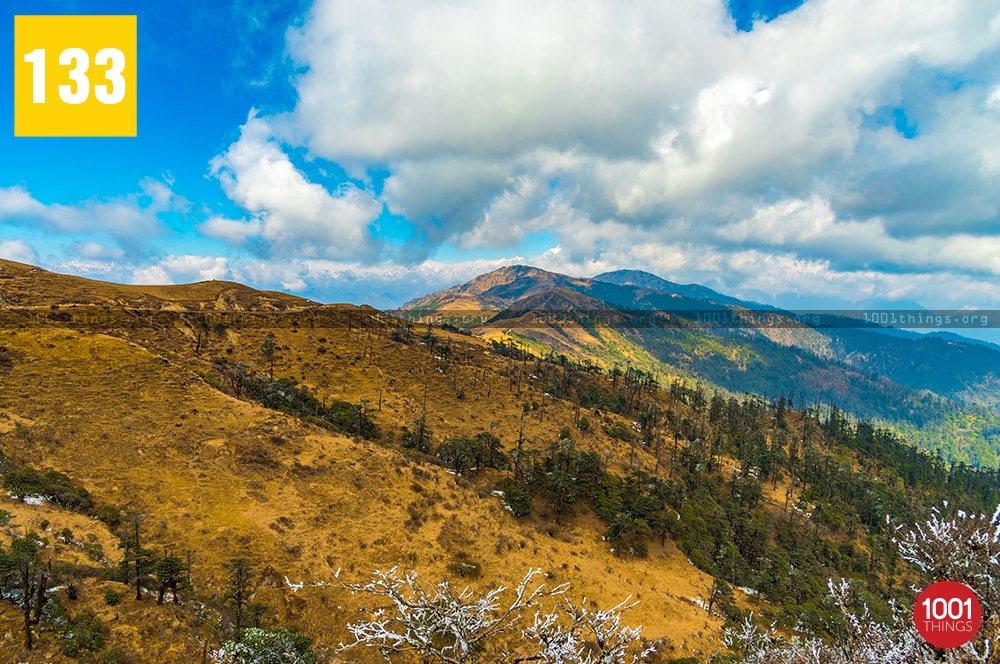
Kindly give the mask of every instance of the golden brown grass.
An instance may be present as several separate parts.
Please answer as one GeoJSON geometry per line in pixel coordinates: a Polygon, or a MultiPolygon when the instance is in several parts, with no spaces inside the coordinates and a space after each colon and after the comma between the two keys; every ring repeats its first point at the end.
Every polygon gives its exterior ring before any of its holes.
{"type": "MultiPolygon", "coordinates": [[[[225,560],[239,556],[249,558],[261,582],[255,598],[272,606],[265,625],[295,625],[316,638],[319,651],[329,653],[342,638],[359,600],[331,587],[290,591],[282,581],[330,582],[333,569],[343,568],[346,580],[361,580],[373,569],[399,565],[430,579],[455,579],[446,566],[462,553],[483,565],[479,587],[514,584],[530,567],[542,567],[552,583],[572,582],[574,596],[608,607],[631,595],[641,601],[627,619],[643,625],[646,638],[669,638],[675,647],[667,656],[707,653],[719,646],[719,622],[690,601],[706,595],[712,579],[692,567],[672,543],[651,545],[648,561],[617,559],[601,539],[604,525],[586,514],[561,527],[538,517],[522,522],[512,517],[490,493],[489,477],[467,480],[378,444],[348,438],[229,396],[206,384],[194,371],[210,372],[215,357],[267,367],[260,349],[269,328],[279,343],[274,374],[296,378],[323,400],[367,401],[366,409],[384,431],[396,431],[419,418],[426,402],[428,424],[437,441],[493,428],[509,449],[523,424],[526,444],[544,448],[574,419],[574,405],[546,397],[528,375],[517,386],[507,373],[521,368],[488,352],[483,341],[434,331],[453,348],[447,367],[427,348],[418,325],[411,346],[390,341],[385,330],[358,326],[372,312],[342,305],[281,314],[275,304],[265,327],[230,326],[222,336],[213,332],[195,355],[197,331],[183,315],[168,327],[68,330],[54,324],[2,330],[0,343],[24,354],[9,373],[0,374],[0,446],[8,458],[68,474],[89,489],[98,503],[122,505],[145,513],[144,541],[157,551],[194,551],[194,590],[213,605],[223,590],[225,560]],[[524,415],[522,403],[544,404],[524,415]]],[[[122,287],[34,272],[3,261],[0,284],[32,306],[107,304],[121,298],[169,298],[188,305],[230,286],[213,283],[171,288],[122,287]]],[[[219,637],[180,608],[155,607],[151,598],[137,604],[125,594],[108,643],[163,652],[159,662],[199,662],[198,636],[219,637]]],[[[574,434],[580,447],[609,453],[614,467],[624,468],[630,451],[596,427],[574,434]]],[[[52,515],[56,508],[16,506],[18,524],[46,519],[87,533],[78,515],[52,515]]],[[[81,601],[94,608],[103,582],[92,581],[81,590],[81,601]]],[[[0,627],[17,635],[16,612],[0,604],[0,627]]],[[[91,521],[107,552],[115,552],[113,536],[91,521]]],[[[601,415],[594,423],[617,422],[617,416],[601,415]]],[[[650,470],[653,461],[640,453],[640,461],[650,470]]]]}

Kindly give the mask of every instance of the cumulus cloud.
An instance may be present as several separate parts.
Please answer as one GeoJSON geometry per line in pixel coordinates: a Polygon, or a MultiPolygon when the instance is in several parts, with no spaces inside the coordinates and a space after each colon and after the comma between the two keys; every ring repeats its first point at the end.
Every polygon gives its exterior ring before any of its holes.
{"type": "Polygon", "coordinates": [[[207,236],[222,240],[232,245],[242,245],[252,238],[260,236],[264,226],[256,219],[246,221],[229,219],[224,217],[215,216],[210,218],[200,226],[200,231],[207,236]]]}
{"type": "MultiPolygon", "coordinates": [[[[159,217],[162,213],[184,211],[188,206],[188,201],[174,193],[167,182],[146,178],[139,183],[141,190],[123,196],[83,201],[72,204],[44,203],[38,200],[24,186],[0,187],[0,223],[27,226],[52,233],[69,236],[81,234],[98,233],[110,235],[121,247],[122,252],[137,258],[147,250],[147,241],[165,232],[159,217]]],[[[74,253],[89,258],[78,251],[94,251],[96,245],[90,242],[74,243],[74,253]]],[[[112,253],[119,249],[108,248],[112,253]]]]}
{"type": "Polygon", "coordinates": [[[37,264],[38,257],[33,247],[23,240],[0,240],[0,258],[13,261],[29,264],[37,264]]]}
{"type": "Polygon", "coordinates": [[[294,117],[316,151],[345,160],[419,158],[446,153],[505,155],[544,144],[572,146],[580,140],[611,153],[640,148],[661,119],[664,100],[682,100],[697,91],[703,72],[720,72],[726,57],[715,49],[728,31],[723,4],[709,0],[667,4],[650,0],[625,4],[596,0],[512,0],[500,4],[482,1],[394,3],[380,0],[359,6],[318,0],[306,24],[289,36],[290,51],[309,71],[298,83],[300,98],[294,117]]]}
{"type": "Polygon", "coordinates": [[[224,279],[229,273],[227,257],[219,257],[188,255],[175,256],[171,255],[153,264],[135,268],[132,272],[130,282],[136,284],[167,285],[171,284],[224,279]]]}
{"type": "MultiPolygon", "coordinates": [[[[224,258],[207,249],[165,247],[156,259],[151,240],[168,232],[165,215],[191,211],[169,178],[145,179],[132,194],[73,202],[43,203],[27,186],[0,186],[0,222],[47,254],[58,245],[66,269],[153,284],[230,277],[260,286],[387,306],[505,264],[525,262],[581,276],[624,267],[648,269],[678,281],[700,282],[735,294],[795,291],[858,300],[860,296],[1000,303],[1000,5],[982,0],[919,0],[902,8],[898,0],[812,0],[748,33],[737,31],[723,1],[606,0],[413,0],[409,2],[313,0],[310,12],[287,32],[286,49],[294,60],[296,105],[284,114],[249,113],[236,141],[211,161],[210,172],[240,212],[182,217],[202,235],[229,245],[224,258]],[[308,176],[326,165],[333,161],[351,177],[334,188],[308,176]],[[471,258],[452,263],[432,259],[442,246],[471,258]],[[22,228],[58,236],[47,247],[22,228]],[[509,259],[478,260],[504,252],[509,259]]],[[[39,253],[24,239],[0,241],[0,255],[37,263],[39,253]]],[[[292,10],[287,6],[253,17],[264,30],[292,10]]]]}
{"type": "Polygon", "coordinates": [[[377,254],[378,246],[368,227],[380,215],[382,206],[369,192],[345,182],[334,193],[311,181],[292,162],[272,134],[269,124],[252,110],[242,128],[239,140],[211,161],[211,171],[220,181],[228,197],[254,216],[245,222],[213,217],[200,228],[206,235],[237,243],[256,238],[263,240],[274,254],[361,259],[377,254]]]}
{"type": "Polygon", "coordinates": [[[780,297],[772,300],[775,294],[804,296],[798,301],[805,303],[827,300],[855,303],[873,299],[882,301],[903,300],[916,301],[930,308],[992,308],[1000,306],[1000,290],[993,279],[965,274],[956,270],[945,270],[932,273],[894,273],[871,269],[840,270],[827,260],[803,259],[793,254],[746,250],[731,254],[726,261],[726,281],[723,285],[736,296],[754,300],[782,304],[780,297]]]}
{"type": "Polygon", "coordinates": [[[110,246],[93,241],[80,241],[72,244],[69,248],[70,252],[81,258],[88,259],[121,259],[125,252],[119,247],[110,246]]]}
{"type": "Polygon", "coordinates": [[[443,243],[467,249],[517,248],[524,239],[544,231],[554,237],[561,251],[536,257],[580,274],[629,265],[690,278],[723,278],[711,270],[729,270],[749,284],[748,264],[785,277],[774,282],[788,289],[803,269],[811,283],[863,288],[891,275],[939,274],[945,280],[1000,275],[996,252],[1000,223],[1000,6],[975,0],[926,0],[903,11],[895,0],[814,0],[748,33],[737,31],[721,0],[611,2],[607,0],[557,0],[368,2],[359,7],[334,0],[316,0],[305,20],[288,34],[288,50],[304,72],[294,81],[299,99],[293,111],[268,118],[252,113],[238,142],[212,164],[228,195],[252,214],[247,220],[212,219],[201,231],[234,244],[264,239],[275,254],[380,264],[368,226],[384,206],[413,224],[413,235],[398,259],[420,265],[443,243]],[[339,164],[362,181],[371,168],[388,172],[378,197],[350,185],[330,193],[295,169],[278,140],[339,164]]]}

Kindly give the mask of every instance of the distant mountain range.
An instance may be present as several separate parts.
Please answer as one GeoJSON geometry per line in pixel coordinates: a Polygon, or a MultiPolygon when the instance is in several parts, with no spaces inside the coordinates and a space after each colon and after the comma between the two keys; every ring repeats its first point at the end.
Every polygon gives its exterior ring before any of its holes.
{"type": "Polygon", "coordinates": [[[1000,348],[949,332],[923,334],[826,317],[819,326],[797,324],[789,311],[724,295],[705,286],[677,284],[643,271],[625,270],[604,273],[591,278],[576,278],[528,266],[509,266],[407,302],[401,310],[408,316],[433,314],[438,320],[471,327],[474,333],[486,339],[512,338],[537,353],[553,352],[611,367],[633,366],[673,378],[702,381],[708,387],[739,393],[749,392],[775,398],[782,394],[804,405],[836,406],[858,416],[887,422],[918,444],[949,459],[996,467],[1000,454],[1000,348]],[[710,327],[697,321],[695,312],[734,312],[744,310],[765,314],[778,323],[710,327]],[[652,324],[634,312],[657,312],[652,324]],[[570,313],[601,312],[599,316],[555,316],[570,313]]]}
{"type": "MultiPolygon", "coordinates": [[[[645,272],[630,270],[610,272],[591,278],[577,278],[526,266],[509,266],[477,277],[471,281],[412,300],[396,313],[466,327],[484,339],[512,339],[537,354],[559,353],[574,361],[595,363],[608,369],[633,367],[657,374],[664,383],[673,380],[697,381],[709,390],[758,394],[774,399],[782,395],[798,406],[835,406],[856,416],[883,421],[917,444],[948,459],[996,468],[1000,459],[1000,347],[967,339],[949,330],[918,334],[904,330],[861,327],[856,322],[827,317],[819,327],[796,325],[790,312],[728,296],[703,286],[677,284],[645,272]],[[711,327],[692,319],[698,313],[720,316],[748,309],[778,321],[778,325],[735,325],[711,327]]],[[[0,264],[0,312],[11,308],[53,321],[114,311],[126,318],[132,310],[173,312],[304,311],[318,304],[283,293],[258,291],[238,284],[214,281],[180,287],[104,285],[97,292],[91,280],[52,274],[27,265],[0,264]]]]}

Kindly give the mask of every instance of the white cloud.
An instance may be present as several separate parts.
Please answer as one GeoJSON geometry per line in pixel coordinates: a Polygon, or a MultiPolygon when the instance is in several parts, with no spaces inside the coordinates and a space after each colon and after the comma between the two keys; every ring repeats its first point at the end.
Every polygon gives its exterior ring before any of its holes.
{"type": "MultiPolygon", "coordinates": [[[[287,48],[300,66],[295,109],[269,118],[251,110],[237,140],[211,162],[211,172],[242,214],[199,217],[198,232],[231,246],[227,259],[192,247],[149,263],[149,240],[165,232],[162,213],[189,211],[168,177],[143,180],[133,194],[59,204],[41,202],[24,186],[0,187],[0,222],[60,234],[73,270],[124,275],[136,282],[161,283],[231,277],[256,285],[386,306],[508,263],[525,262],[581,276],[623,267],[645,268],[678,281],[698,281],[727,291],[820,291],[842,297],[974,298],[1000,304],[1000,8],[982,0],[917,0],[901,10],[899,0],[813,0],[750,33],[737,33],[722,1],[605,0],[413,0],[409,2],[315,0],[310,14],[288,33],[287,48]],[[387,173],[383,185],[345,184],[334,190],[312,180],[291,156],[305,146],[307,159],[331,159],[363,184],[373,170],[387,173]],[[375,226],[385,208],[413,223],[412,236],[401,250],[375,226]],[[442,245],[476,254],[484,248],[504,249],[509,259],[448,262],[429,260],[442,245]],[[522,258],[524,240],[541,236],[552,250],[522,258]]],[[[25,240],[7,240],[0,251],[37,261],[37,254],[25,240]]]]}
{"type": "Polygon", "coordinates": [[[1000,85],[996,85],[989,93],[984,105],[991,110],[1000,110],[1000,85]]]}
{"type": "Polygon", "coordinates": [[[92,241],[81,241],[72,244],[70,247],[70,252],[84,259],[121,259],[125,252],[119,247],[110,246],[92,241]]]}
{"type": "Polygon", "coordinates": [[[228,259],[224,257],[185,255],[177,256],[171,255],[154,264],[135,268],[132,272],[130,282],[136,284],[168,285],[170,284],[223,279],[229,275],[228,259]]]}
{"type": "Polygon", "coordinates": [[[346,183],[333,193],[310,181],[291,161],[273,137],[267,122],[251,111],[241,130],[240,139],[211,161],[211,171],[220,181],[227,195],[254,216],[250,221],[240,222],[216,218],[208,221],[201,230],[211,236],[238,242],[257,237],[268,243],[275,254],[366,259],[378,251],[368,227],[381,212],[382,205],[375,201],[371,193],[346,183]]]}
{"type": "Polygon", "coordinates": [[[293,292],[305,291],[308,287],[307,283],[302,278],[297,278],[289,281],[285,281],[281,282],[281,287],[285,290],[293,292]]]}
{"type": "MultiPolygon", "coordinates": [[[[505,264],[526,262],[580,276],[625,267],[648,269],[676,281],[699,282],[730,292],[821,292],[852,300],[861,296],[1000,301],[1000,6],[979,0],[919,0],[902,11],[897,0],[813,0],[750,33],[737,33],[721,0],[611,2],[607,0],[415,0],[411,2],[315,0],[310,14],[288,33],[287,48],[300,66],[295,110],[270,117],[251,110],[237,140],[211,162],[211,172],[241,213],[189,218],[200,234],[229,244],[227,256],[205,256],[215,250],[165,244],[165,258],[150,259],[151,239],[167,232],[162,213],[189,213],[171,178],[142,180],[135,193],[73,202],[43,203],[25,186],[0,187],[0,223],[58,234],[65,269],[150,284],[230,277],[256,285],[388,307],[505,264]],[[359,185],[323,186],[298,159],[304,146],[306,160],[329,159],[345,169],[359,185]],[[383,210],[406,217],[414,232],[402,249],[377,226],[383,210]],[[452,263],[431,259],[440,246],[467,252],[471,259],[452,263]],[[483,248],[504,250],[506,260],[476,260],[483,248]],[[525,258],[524,241],[553,248],[525,258]]],[[[25,240],[0,241],[0,254],[37,263],[38,254],[25,240]]]]}
{"type": "MultiPolygon", "coordinates": [[[[295,82],[299,98],[293,112],[271,118],[250,117],[226,170],[215,165],[231,197],[256,215],[245,221],[212,220],[203,231],[235,243],[254,237],[294,238],[300,244],[323,247],[322,235],[306,215],[259,182],[278,182],[300,202],[327,196],[292,167],[270,133],[363,177],[369,167],[389,170],[380,200],[415,224],[414,237],[400,258],[420,263],[444,242],[466,249],[515,248],[527,237],[547,230],[563,250],[542,259],[567,268],[632,266],[719,280],[707,267],[737,270],[749,251],[774,258],[767,266],[794,278],[803,264],[835,283],[862,286],[881,273],[1000,275],[991,254],[1000,235],[1000,49],[1000,7],[980,0],[925,0],[901,10],[897,0],[814,0],[748,33],[737,32],[721,1],[512,0],[508,2],[416,0],[402,4],[379,0],[353,6],[334,0],[316,0],[304,23],[289,32],[288,48],[305,71],[295,82]],[[895,130],[900,111],[913,126],[908,137],[895,130]],[[235,155],[242,144],[253,157],[240,162],[235,155]]],[[[349,261],[371,238],[347,232],[356,253],[318,250],[315,255],[349,261]]]]}
{"type": "Polygon", "coordinates": [[[542,144],[568,146],[580,141],[613,152],[641,148],[662,117],[665,102],[680,101],[697,92],[702,77],[720,72],[732,48],[717,49],[731,32],[722,3],[711,0],[671,3],[643,0],[626,4],[597,0],[532,0],[440,2],[421,0],[402,4],[381,0],[354,6],[331,0],[317,0],[304,27],[290,33],[290,51],[310,71],[297,83],[300,99],[292,120],[317,152],[343,161],[391,160],[449,154],[509,154],[542,144]]]}
{"type": "Polygon", "coordinates": [[[459,247],[474,248],[482,246],[499,247],[514,247],[532,234],[550,227],[571,227],[580,222],[580,212],[564,201],[556,200],[549,196],[545,184],[537,179],[523,177],[489,204],[474,227],[458,235],[455,241],[459,247]]]}
{"type": "Polygon", "coordinates": [[[199,227],[200,232],[207,236],[222,240],[233,245],[240,245],[246,243],[249,239],[262,235],[263,226],[259,219],[252,219],[248,221],[233,220],[223,217],[215,216],[210,218],[199,227]]]}
{"type": "Polygon", "coordinates": [[[175,283],[162,266],[158,265],[149,265],[151,266],[140,267],[133,270],[130,282],[134,284],[147,285],[169,285],[175,283]]]}
{"type": "Polygon", "coordinates": [[[20,216],[26,216],[38,214],[44,207],[30,195],[26,189],[20,186],[12,186],[14,187],[0,188],[0,217],[7,218],[12,218],[20,216]]]}
{"type": "Polygon", "coordinates": [[[957,270],[946,270],[934,274],[924,273],[893,274],[872,269],[838,270],[828,260],[807,260],[788,253],[779,254],[750,250],[733,254],[727,263],[729,292],[739,295],[743,293],[752,298],[765,294],[792,294],[813,298],[832,297],[848,302],[858,302],[873,297],[888,300],[905,299],[916,301],[930,308],[964,307],[989,308],[1000,306],[1000,291],[994,279],[966,275],[957,270]]]}
{"type": "Polygon", "coordinates": [[[0,258],[22,263],[37,265],[38,261],[38,256],[34,249],[26,242],[22,240],[0,240],[0,258]]]}
{"type": "MultiPolygon", "coordinates": [[[[182,211],[187,208],[188,202],[174,193],[167,183],[145,177],[139,184],[141,190],[123,196],[83,201],[72,204],[51,203],[46,205],[35,198],[23,186],[0,187],[0,223],[36,227],[47,232],[68,235],[91,233],[102,233],[110,235],[129,253],[136,256],[144,251],[146,242],[151,238],[162,234],[164,229],[158,217],[160,213],[182,211]]],[[[86,249],[87,243],[74,245],[86,249]]]]}
{"type": "Polygon", "coordinates": [[[926,270],[947,270],[1000,276],[1000,236],[955,233],[941,237],[918,236],[901,238],[892,236],[878,218],[862,222],[839,220],[827,201],[815,198],[808,200],[788,200],[772,205],[758,208],[751,218],[720,228],[717,235],[760,250],[784,252],[794,249],[801,256],[825,256],[827,261],[841,265],[867,267],[874,264],[888,265],[901,272],[911,273],[926,270]]]}

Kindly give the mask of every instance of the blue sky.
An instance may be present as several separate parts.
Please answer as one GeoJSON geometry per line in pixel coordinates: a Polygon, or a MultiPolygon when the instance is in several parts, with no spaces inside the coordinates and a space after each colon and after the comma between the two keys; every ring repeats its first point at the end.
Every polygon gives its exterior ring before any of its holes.
{"type": "MultiPolygon", "coordinates": [[[[645,269],[675,281],[700,283],[743,297],[777,302],[907,300],[933,307],[1000,308],[1000,6],[985,0],[914,0],[903,14],[894,0],[694,0],[687,2],[584,0],[479,0],[346,3],[340,0],[162,2],[13,0],[0,26],[0,52],[11,53],[14,14],[137,14],[139,137],[123,139],[14,139],[11,101],[0,107],[0,256],[86,276],[139,284],[231,279],[319,299],[389,306],[509,263],[527,263],[580,276],[621,268],[645,269]]],[[[12,67],[0,67],[0,88],[12,92],[12,67]]]]}

